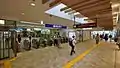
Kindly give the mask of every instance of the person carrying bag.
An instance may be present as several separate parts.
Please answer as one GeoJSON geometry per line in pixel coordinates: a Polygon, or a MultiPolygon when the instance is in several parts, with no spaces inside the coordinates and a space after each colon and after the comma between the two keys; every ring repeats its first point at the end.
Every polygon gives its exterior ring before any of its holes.
{"type": "Polygon", "coordinates": [[[115,43],[119,46],[118,47],[120,51],[120,36],[118,36],[117,41],[117,43],[115,43]]]}

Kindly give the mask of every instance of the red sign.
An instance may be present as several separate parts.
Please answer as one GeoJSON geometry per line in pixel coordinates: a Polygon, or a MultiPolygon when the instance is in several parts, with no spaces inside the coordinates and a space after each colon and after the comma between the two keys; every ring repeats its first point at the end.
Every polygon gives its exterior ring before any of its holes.
{"type": "Polygon", "coordinates": [[[74,25],[74,28],[88,28],[93,27],[97,27],[97,23],[86,23],[82,24],[78,24],[74,25]]]}

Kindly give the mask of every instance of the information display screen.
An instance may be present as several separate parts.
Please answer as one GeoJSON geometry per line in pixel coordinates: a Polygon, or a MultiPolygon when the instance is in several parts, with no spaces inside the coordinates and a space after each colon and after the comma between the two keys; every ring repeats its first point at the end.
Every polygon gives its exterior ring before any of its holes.
{"type": "Polygon", "coordinates": [[[54,28],[59,28],[66,29],[67,27],[68,26],[64,26],[55,24],[45,24],[45,27],[54,28]]]}
{"type": "Polygon", "coordinates": [[[72,27],[76,28],[88,28],[93,27],[97,27],[97,23],[86,23],[82,24],[77,24],[72,27]]]}

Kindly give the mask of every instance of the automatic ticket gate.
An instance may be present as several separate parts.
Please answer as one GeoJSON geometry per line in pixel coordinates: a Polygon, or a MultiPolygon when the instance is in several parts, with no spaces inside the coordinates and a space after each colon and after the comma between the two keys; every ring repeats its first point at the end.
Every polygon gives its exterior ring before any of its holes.
{"type": "Polygon", "coordinates": [[[15,39],[12,39],[12,35],[13,33],[9,31],[0,31],[0,60],[13,57],[13,53],[12,46],[10,46],[14,43],[12,41],[15,39]]]}

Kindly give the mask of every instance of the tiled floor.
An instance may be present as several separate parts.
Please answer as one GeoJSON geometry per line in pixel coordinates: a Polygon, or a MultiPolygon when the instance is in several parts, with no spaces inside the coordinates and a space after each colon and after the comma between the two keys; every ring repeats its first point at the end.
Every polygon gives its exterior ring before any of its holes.
{"type": "MultiPolygon", "coordinates": [[[[78,43],[76,46],[76,54],[72,56],[69,55],[70,47],[69,48],[68,44],[62,44],[62,49],[58,49],[57,47],[51,47],[41,48],[36,50],[32,50],[27,52],[24,52],[18,55],[17,60],[16,60],[12,62],[12,68],[61,68],[68,62],[88,49],[92,47],[96,43],[92,40],[90,40],[82,43],[78,43]]],[[[81,61],[77,63],[72,67],[74,68],[113,68],[114,64],[114,49],[115,49],[113,45],[113,44],[102,42],[99,47],[98,47],[91,52],[81,61]]]]}
{"type": "Polygon", "coordinates": [[[73,68],[114,68],[114,59],[115,61],[114,57],[115,49],[115,45],[110,43],[107,43],[103,42],[105,43],[102,42],[99,47],[98,47],[91,52],[85,57],[84,58],[83,60],[75,64],[73,68]]]}
{"type": "Polygon", "coordinates": [[[120,68],[120,50],[116,50],[114,56],[115,54],[115,60],[116,58],[115,64],[115,68],[120,68]]]}

